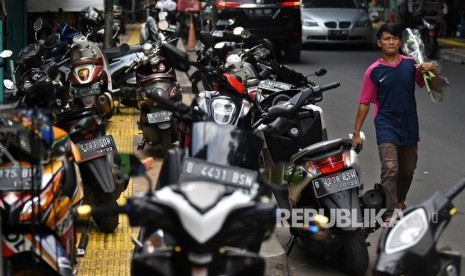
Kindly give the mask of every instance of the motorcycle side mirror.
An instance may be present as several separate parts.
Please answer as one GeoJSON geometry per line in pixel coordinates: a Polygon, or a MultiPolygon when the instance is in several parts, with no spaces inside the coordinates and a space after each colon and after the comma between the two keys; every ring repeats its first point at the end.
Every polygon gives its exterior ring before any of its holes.
{"type": "Polygon", "coordinates": [[[214,47],[214,46],[216,42],[214,37],[210,33],[205,31],[201,31],[199,35],[199,39],[202,43],[203,44],[210,48],[210,47],[214,47]]]}
{"type": "Polygon", "coordinates": [[[0,55],[1,58],[7,58],[12,56],[13,52],[10,50],[5,50],[1,52],[0,55]]]}
{"type": "Polygon", "coordinates": [[[43,21],[41,17],[40,17],[36,19],[33,24],[33,29],[36,33],[37,32],[41,29],[43,25],[43,21]]]}
{"type": "Polygon", "coordinates": [[[281,190],[286,190],[291,187],[302,184],[309,183],[313,179],[310,173],[304,168],[300,166],[293,165],[287,162],[280,162],[265,170],[261,175],[264,182],[268,185],[274,189],[281,190]]]}
{"type": "Polygon", "coordinates": [[[130,46],[126,43],[122,43],[124,44],[121,44],[119,48],[121,53],[127,54],[127,52],[128,54],[130,50],[130,46]]]}
{"type": "Polygon", "coordinates": [[[164,19],[165,20],[160,20],[158,23],[158,28],[161,30],[167,30],[169,27],[169,23],[168,21],[164,19]]]}

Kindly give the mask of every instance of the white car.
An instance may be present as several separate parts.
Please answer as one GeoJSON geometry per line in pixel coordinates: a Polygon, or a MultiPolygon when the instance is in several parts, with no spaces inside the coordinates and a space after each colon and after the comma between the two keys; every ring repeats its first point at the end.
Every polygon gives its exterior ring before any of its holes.
{"type": "Polygon", "coordinates": [[[302,0],[301,7],[302,31],[302,44],[357,44],[372,45],[372,23],[368,15],[367,10],[358,0],[302,0]]]}

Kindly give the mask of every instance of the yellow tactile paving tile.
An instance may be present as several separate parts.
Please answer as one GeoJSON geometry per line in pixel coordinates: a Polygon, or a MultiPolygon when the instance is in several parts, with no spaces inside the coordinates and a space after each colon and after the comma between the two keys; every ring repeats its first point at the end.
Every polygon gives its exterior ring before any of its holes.
{"type": "MultiPolygon", "coordinates": [[[[92,223],[88,232],[89,239],[85,255],[79,259],[77,275],[88,276],[123,276],[130,275],[130,260],[133,248],[131,240],[131,236],[137,236],[137,229],[131,229],[127,217],[123,215],[120,215],[119,225],[115,233],[109,234],[99,233],[94,223],[92,223]]],[[[138,116],[134,116],[134,110],[122,107],[122,113],[113,116],[107,127],[107,134],[112,135],[120,152],[130,153],[134,153],[134,136],[138,134],[134,120],[138,116]]],[[[133,196],[133,188],[131,180],[128,187],[123,193],[118,200],[118,204],[124,204],[125,198],[133,196]]],[[[78,232],[78,241],[80,236],[78,232]]]]}

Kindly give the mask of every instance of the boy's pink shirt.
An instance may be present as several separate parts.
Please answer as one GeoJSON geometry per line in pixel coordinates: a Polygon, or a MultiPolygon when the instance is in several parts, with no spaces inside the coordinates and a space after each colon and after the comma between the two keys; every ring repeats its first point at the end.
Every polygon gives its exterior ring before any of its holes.
{"type": "MultiPolygon", "coordinates": [[[[359,100],[360,104],[368,104],[372,103],[375,105],[373,113],[373,118],[375,118],[378,110],[377,92],[377,88],[370,78],[371,73],[374,68],[380,64],[391,67],[395,67],[404,59],[412,59],[414,58],[404,55],[400,55],[398,62],[394,64],[390,64],[386,63],[380,58],[367,68],[366,72],[365,72],[361,90],[359,100]]],[[[423,88],[425,84],[422,75],[419,71],[416,71],[415,80],[417,84],[420,88],[423,88]]]]}

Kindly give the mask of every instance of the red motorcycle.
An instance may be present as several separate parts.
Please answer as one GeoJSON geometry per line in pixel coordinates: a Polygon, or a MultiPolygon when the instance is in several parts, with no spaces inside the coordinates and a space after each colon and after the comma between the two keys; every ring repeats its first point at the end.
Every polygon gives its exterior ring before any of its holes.
{"type": "Polygon", "coordinates": [[[97,107],[106,119],[110,119],[115,114],[115,106],[113,102],[112,91],[112,86],[111,77],[109,77],[109,72],[108,63],[104,55],[98,46],[93,42],[88,40],[87,36],[80,35],[73,37],[73,43],[70,69],[71,69],[70,79],[71,85],[71,92],[74,97],[73,104],[80,108],[91,107],[97,107]]]}

